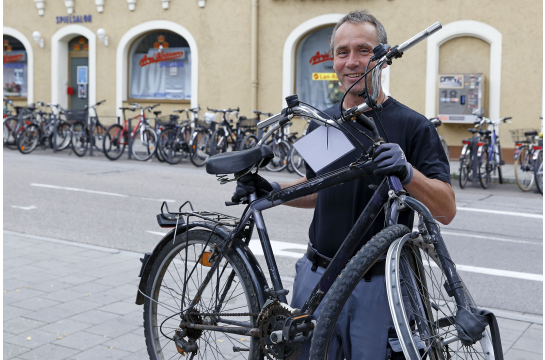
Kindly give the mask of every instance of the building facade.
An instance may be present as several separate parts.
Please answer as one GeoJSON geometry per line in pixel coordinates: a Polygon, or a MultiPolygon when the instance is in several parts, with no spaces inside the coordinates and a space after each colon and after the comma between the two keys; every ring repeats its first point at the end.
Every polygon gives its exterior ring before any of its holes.
{"type": "MultiPolygon", "coordinates": [[[[328,41],[333,25],[350,10],[367,9],[384,24],[391,45],[399,44],[438,20],[444,28],[412,49],[383,72],[383,84],[391,96],[428,117],[438,116],[442,103],[465,104],[467,100],[450,87],[448,93],[441,88],[441,75],[455,76],[480,74],[479,105],[492,120],[507,116],[513,116],[513,124],[501,124],[500,137],[506,162],[513,159],[513,144],[508,129],[531,128],[540,129],[543,110],[543,2],[538,0],[505,1],[463,0],[452,2],[441,0],[371,0],[359,1],[321,0],[97,0],[93,1],[5,0],[4,5],[4,95],[21,104],[30,104],[39,101],[59,103],[64,107],[79,108],[107,99],[98,109],[100,115],[123,116],[119,108],[133,102],[144,104],[160,103],[163,114],[170,114],[171,110],[197,106],[215,108],[241,107],[241,115],[251,116],[252,111],[279,112],[284,105],[285,96],[296,93],[303,99],[319,107],[327,107],[336,102],[343,93],[333,73],[328,41]]],[[[451,148],[451,158],[458,157],[462,139],[469,137],[467,129],[472,124],[447,117],[439,130],[451,148]]],[[[473,99],[478,93],[468,79],[467,108],[471,108],[473,99]]]]}

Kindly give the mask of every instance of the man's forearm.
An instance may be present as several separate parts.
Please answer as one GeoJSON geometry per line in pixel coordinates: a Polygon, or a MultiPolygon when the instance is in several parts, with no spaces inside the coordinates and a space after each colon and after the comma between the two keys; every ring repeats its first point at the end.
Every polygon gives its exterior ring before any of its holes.
{"type": "Polygon", "coordinates": [[[455,194],[450,184],[436,179],[430,179],[415,169],[414,170],[412,181],[404,187],[416,199],[422,202],[430,211],[436,219],[443,224],[447,225],[452,221],[456,214],[455,194]]]}
{"type": "MultiPolygon", "coordinates": [[[[311,209],[315,208],[317,197],[317,193],[309,195],[302,198],[297,199],[284,204],[285,205],[293,207],[311,209]]],[[[304,182],[308,180],[304,177],[292,183],[279,183],[281,188],[285,188],[304,182]]]]}

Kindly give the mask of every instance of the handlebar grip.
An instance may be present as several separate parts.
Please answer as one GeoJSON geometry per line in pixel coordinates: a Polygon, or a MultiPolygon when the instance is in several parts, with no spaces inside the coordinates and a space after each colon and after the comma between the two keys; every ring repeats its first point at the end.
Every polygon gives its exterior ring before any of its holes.
{"type": "Polygon", "coordinates": [[[442,25],[438,22],[435,23],[424,30],[403,43],[398,47],[398,51],[402,53],[408,50],[412,47],[433,34],[442,28],[442,25]]]}
{"type": "Polygon", "coordinates": [[[503,121],[508,120],[512,119],[512,117],[507,117],[503,119],[505,120],[503,121]]]}

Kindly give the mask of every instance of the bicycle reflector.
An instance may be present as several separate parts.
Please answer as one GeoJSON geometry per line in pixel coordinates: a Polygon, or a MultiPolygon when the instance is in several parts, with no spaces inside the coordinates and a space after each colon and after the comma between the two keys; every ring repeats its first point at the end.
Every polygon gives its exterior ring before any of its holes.
{"type": "Polygon", "coordinates": [[[203,252],[201,257],[198,262],[202,265],[207,267],[211,267],[210,259],[211,255],[211,252],[203,252]]]}

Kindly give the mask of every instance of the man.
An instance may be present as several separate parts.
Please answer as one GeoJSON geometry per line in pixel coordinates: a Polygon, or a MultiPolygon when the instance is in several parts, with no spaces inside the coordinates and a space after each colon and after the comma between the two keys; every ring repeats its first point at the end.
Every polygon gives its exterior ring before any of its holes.
{"type": "MultiPolygon", "coordinates": [[[[447,224],[451,222],[456,212],[454,192],[450,185],[449,164],[434,127],[426,118],[389,97],[381,89],[377,101],[383,109],[367,111],[366,115],[373,118],[382,137],[388,139],[389,143],[381,145],[374,153],[374,161],[377,167],[373,175],[365,179],[360,179],[293,201],[288,205],[303,208],[314,208],[314,217],[309,230],[309,252],[297,262],[292,303],[292,307],[300,309],[325,270],[317,265],[316,258],[330,260],[335,254],[374,192],[369,186],[370,182],[379,185],[385,175],[396,175],[410,194],[425,204],[438,221],[447,224]]],[[[371,278],[362,279],[345,305],[336,325],[336,330],[330,341],[330,358],[382,360],[392,356],[388,338],[392,336],[392,325],[384,283],[384,262],[378,262],[371,271],[371,278]]],[[[364,72],[373,53],[372,49],[380,43],[387,44],[386,31],[376,18],[364,11],[354,11],[345,16],[337,23],[332,32],[331,45],[335,71],[344,89],[348,89],[364,72]]],[[[294,183],[270,184],[264,179],[255,175],[249,188],[240,181],[233,199],[238,199],[254,187],[259,191],[284,188],[307,180],[302,179],[294,183]]],[[[355,150],[316,173],[307,166],[307,178],[311,178],[348,165],[361,154],[355,150]]],[[[346,96],[343,106],[345,110],[364,102],[357,94],[362,92],[365,86],[363,79],[352,88],[346,96]]],[[[384,213],[381,213],[363,239],[367,240],[384,228],[384,213]]],[[[411,212],[401,212],[398,221],[412,228],[413,219],[411,212]]],[[[371,142],[349,126],[345,126],[367,149],[371,142]]],[[[331,116],[341,116],[340,103],[324,111],[331,116]]],[[[300,359],[308,359],[310,344],[305,344],[300,359]]],[[[309,132],[321,126],[312,122],[309,132]]],[[[369,92],[372,93],[372,83],[368,81],[369,92]]],[[[313,314],[317,319],[321,307],[313,314]]]]}

